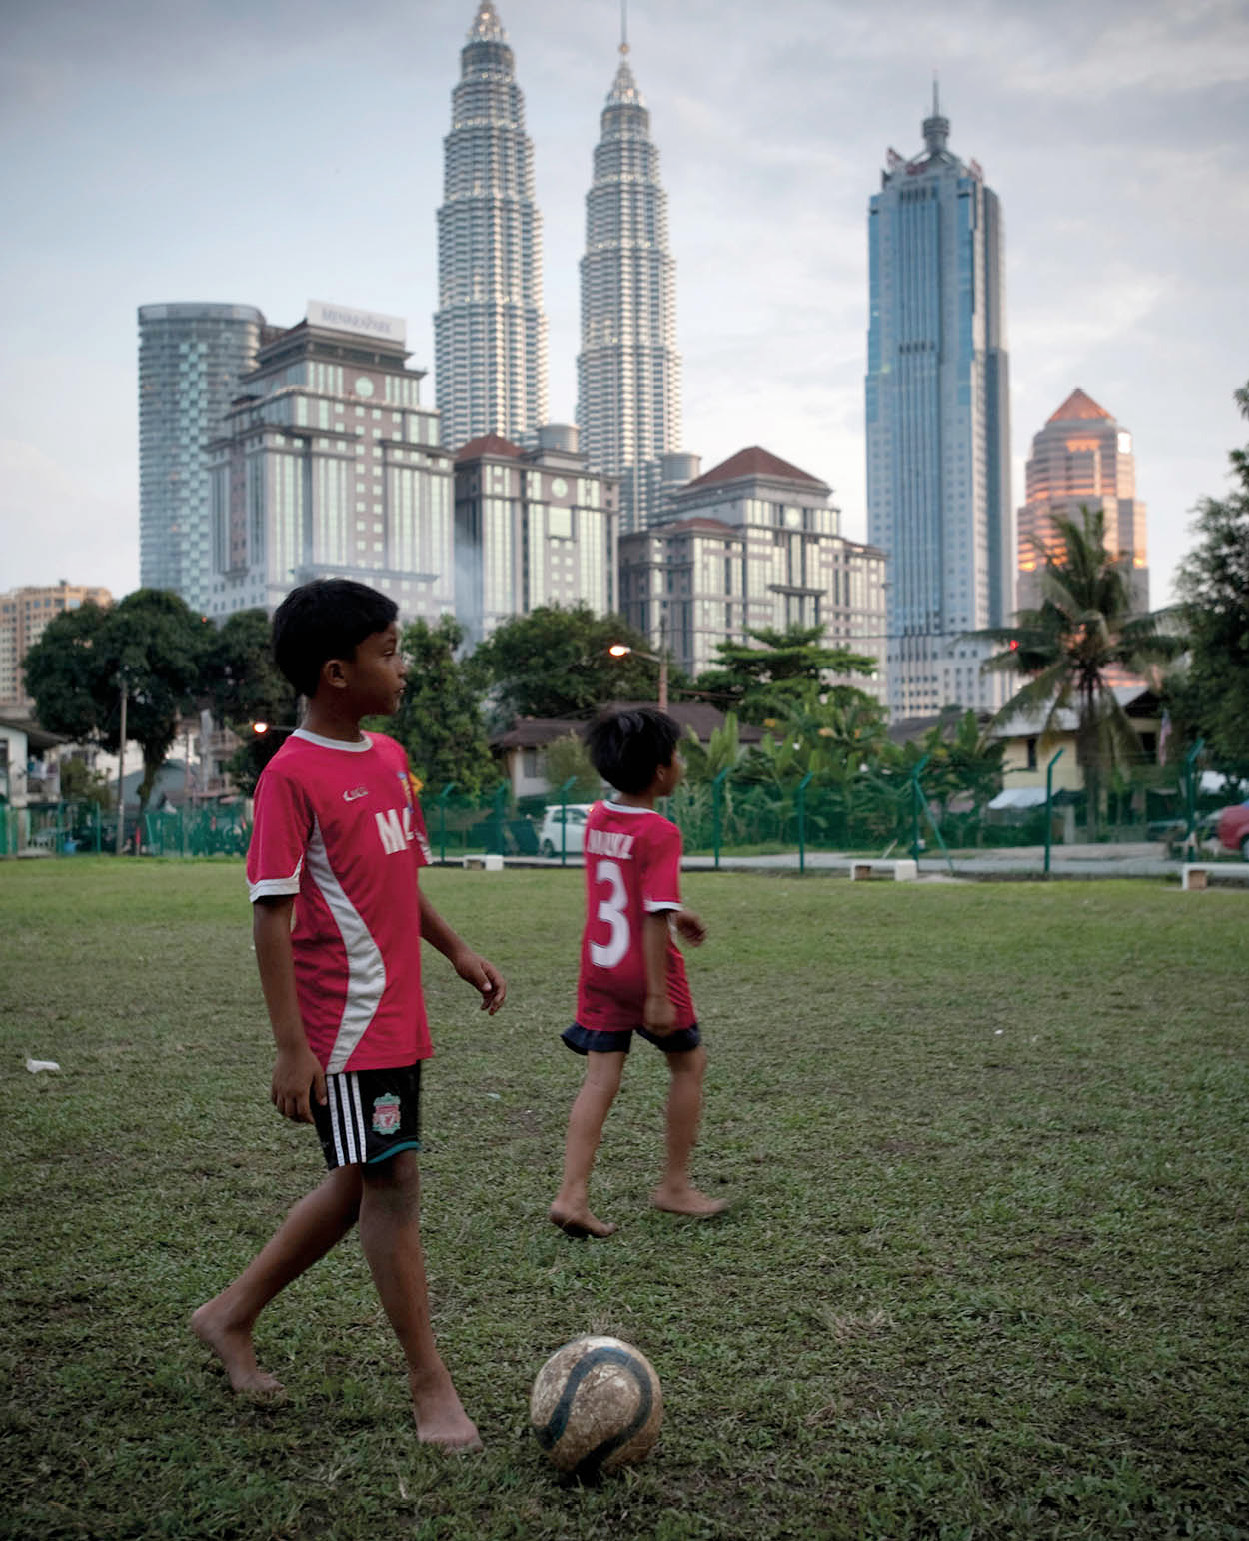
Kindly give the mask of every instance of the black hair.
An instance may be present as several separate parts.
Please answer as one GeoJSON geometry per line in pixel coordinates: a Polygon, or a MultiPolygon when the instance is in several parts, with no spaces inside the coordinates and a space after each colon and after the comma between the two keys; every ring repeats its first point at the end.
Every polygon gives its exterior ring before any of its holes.
{"type": "Polygon", "coordinates": [[[386,630],[398,615],[398,606],[392,599],[365,585],[350,579],[319,579],[294,589],[280,604],[273,618],[273,649],[278,668],[300,694],[310,698],[315,694],[323,665],[330,659],[353,660],[357,646],[370,636],[386,630]]]}
{"type": "Polygon", "coordinates": [[[680,727],[669,715],[653,707],[644,706],[603,713],[586,730],[585,740],[591,761],[603,779],[616,789],[627,794],[641,794],[651,785],[658,769],[671,763],[680,738],[680,727]]]}

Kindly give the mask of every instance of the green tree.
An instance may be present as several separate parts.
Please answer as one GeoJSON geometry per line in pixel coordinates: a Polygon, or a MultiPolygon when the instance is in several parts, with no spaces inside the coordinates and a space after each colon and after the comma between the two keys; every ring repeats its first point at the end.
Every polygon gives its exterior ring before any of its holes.
{"type": "Polygon", "coordinates": [[[115,753],[119,747],[122,689],[127,703],[126,736],[142,748],[144,771],[139,790],[140,812],[146,808],[157,773],[177,735],[180,716],[194,705],[201,683],[208,636],[207,623],[172,592],[140,588],[106,611],[90,606],[54,618],[25,659],[26,682],[43,726],[81,741],[96,740],[115,753]]]}
{"type": "Polygon", "coordinates": [[[473,670],[456,658],[466,636],[463,628],[452,616],[444,615],[433,625],[418,619],[405,627],[401,644],[409,668],[401,702],[394,716],[380,726],[405,745],[413,772],[434,792],[454,781],[460,794],[476,796],[493,789],[502,778],[487,744],[483,715],[483,690],[473,670]]]}
{"type": "MultiPolygon", "coordinates": [[[[1216,767],[1241,779],[1249,779],[1249,448],[1233,450],[1229,456],[1236,485],[1224,499],[1205,498],[1197,505],[1195,525],[1199,541],[1181,565],[1178,584],[1189,641],[1187,679],[1179,688],[1180,714],[1191,722],[1190,732],[1203,736],[1216,767]]],[[[1249,388],[1249,384],[1234,393],[1242,414],[1249,418],[1249,388]]]]}
{"type": "Polygon", "coordinates": [[[602,786],[602,779],[594,768],[582,737],[574,732],[562,736],[547,745],[544,751],[545,775],[552,794],[556,794],[570,777],[575,779],[568,793],[568,800],[574,802],[588,801],[598,797],[602,786]]]}
{"type": "Polygon", "coordinates": [[[728,641],[717,644],[717,662],[694,681],[696,690],[726,711],[734,710],[743,721],[760,725],[769,717],[780,717],[787,709],[809,697],[812,685],[820,690],[826,673],[873,675],[878,661],[843,648],[822,646],[824,627],[791,625],[783,631],[769,627],[748,631],[747,636],[755,645],[728,641]]]}
{"type": "Polygon", "coordinates": [[[1103,512],[1082,507],[1079,521],[1059,515],[1053,519],[1055,549],[1033,541],[1040,566],[1040,608],[1020,611],[1013,626],[976,631],[971,637],[1004,645],[983,667],[1020,675],[1025,681],[996,715],[995,725],[1018,715],[1041,718],[1040,748],[1049,750],[1061,731],[1060,714],[1074,712],[1076,757],[1086,796],[1086,819],[1089,838],[1096,839],[1104,790],[1112,768],[1133,758],[1140,744],[1109,680],[1113,673],[1124,670],[1160,680],[1160,668],[1183,650],[1182,639],[1163,630],[1162,614],[1136,615],[1130,609],[1130,590],[1125,569],[1105,549],[1103,512]]]}
{"type": "Polygon", "coordinates": [[[271,623],[264,609],[254,609],[231,614],[209,638],[205,648],[203,691],[212,714],[240,737],[240,745],[227,766],[232,780],[244,794],[251,795],[261,772],[286,739],[286,731],[255,733],[252,724],[261,721],[285,730],[297,724],[298,694],[281,673],[273,656],[271,623]]]}
{"type": "Polygon", "coordinates": [[[60,787],[62,800],[68,803],[79,802],[91,802],[106,811],[113,807],[113,794],[104,773],[90,769],[85,760],[75,755],[60,761],[60,787]]]}
{"type": "Polygon", "coordinates": [[[473,674],[492,695],[496,719],[504,723],[518,716],[547,717],[585,717],[610,700],[655,700],[656,665],[632,652],[619,660],[609,655],[608,648],[618,642],[635,650],[650,651],[648,640],[615,616],[599,617],[583,603],[575,607],[545,606],[506,621],[476,649],[468,663],[473,674]]]}

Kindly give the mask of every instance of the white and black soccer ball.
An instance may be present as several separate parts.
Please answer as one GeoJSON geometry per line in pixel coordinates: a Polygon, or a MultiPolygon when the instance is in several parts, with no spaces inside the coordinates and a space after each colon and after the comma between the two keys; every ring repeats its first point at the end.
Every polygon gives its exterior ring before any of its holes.
{"type": "Polygon", "coordinates": [[[647,1358],[636,1347],[611,1336],[591,1335],[567,1343],[550,1357],[535,1379],[530,1402],[531,1420],[540,1445],[558,1469],[586,1480],[643,1459],[656,1441],[662,1420],[662,1395],[659,1380],[647,1358]]]}

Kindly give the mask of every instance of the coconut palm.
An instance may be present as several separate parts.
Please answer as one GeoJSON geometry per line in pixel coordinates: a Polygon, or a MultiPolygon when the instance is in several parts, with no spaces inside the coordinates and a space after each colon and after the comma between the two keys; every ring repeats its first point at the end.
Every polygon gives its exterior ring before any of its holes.
{"type": "Polygon", "coordinates": [[[1014,626],[973,632],[972,638],[1001,644],[1003,650],[986,660],[982,668],[1021,675],[1025,681],[995,716],[995,726],[1017,715],[1042,719],[1040,748],[1047,751],[1061,733],[1061,714],[1072,713],[1075,719],[1075,752],[1086,796],[1086,820],[1090,839],[1096,837],[1103,786],[1110,769],[1139,754],[1139,742],[1110,682],[1114,673],[1127,671],[1159,684],[1161,666],[1184,651],[1184,640],[1166,631],[1167,613],[1133,614],[1126,567],[1106,550],[1103,512],[1081,506],[1078,520],[1055,514],[1049,546],[1033,541],[1040,568],[1040,607],[1018,612],[1014,626]]]}

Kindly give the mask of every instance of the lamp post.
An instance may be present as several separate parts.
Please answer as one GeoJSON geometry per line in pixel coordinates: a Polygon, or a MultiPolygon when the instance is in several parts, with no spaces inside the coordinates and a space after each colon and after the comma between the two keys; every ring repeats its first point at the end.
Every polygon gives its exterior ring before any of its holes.
{"type": "Polygon", "coordinates": [[[668,707],[668,658],[665,643],[665,621],[661,616],[660,627],[660,651],[658,655],[619,643],[611,644],[607,650],[610,656],[622,659],[630,654],[656,663],[659,669],[658,684],[658,705],[660,710],[666,712],[668,707]]]}

